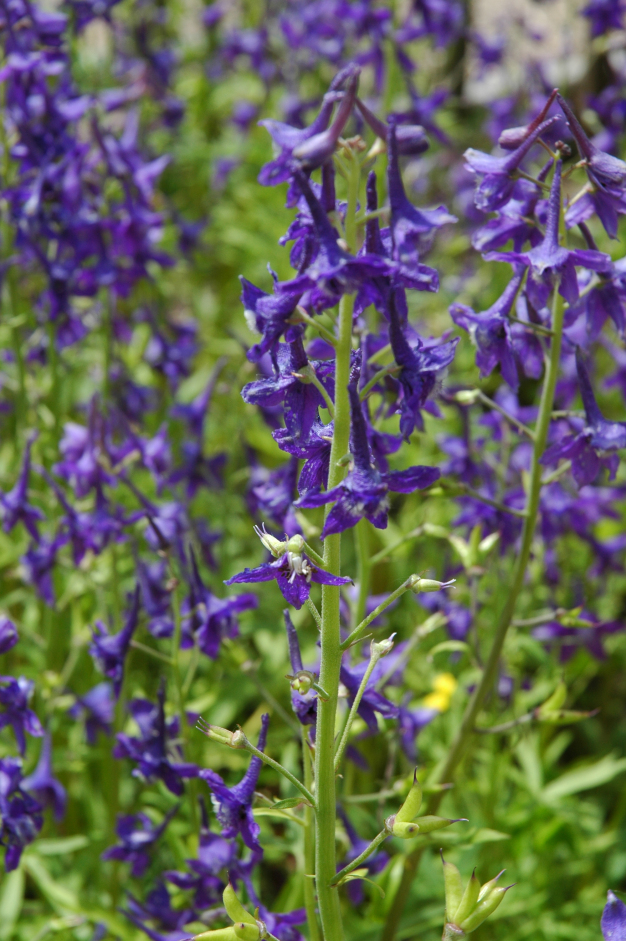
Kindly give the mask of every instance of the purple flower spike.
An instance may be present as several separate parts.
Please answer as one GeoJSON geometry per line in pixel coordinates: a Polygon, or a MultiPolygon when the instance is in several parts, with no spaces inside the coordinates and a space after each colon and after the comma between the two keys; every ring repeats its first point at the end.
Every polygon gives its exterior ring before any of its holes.
{"type": "Polygon", "coordinates": [[[321,166],[331,157],[335,150],[340,136],[351,114],[354,103],[359,81],[360,70],[356,68],[349,80],[347,89],[340,103],[334,120],[328,129],[309,138],[301,144],[294,148],[292,155],[298,162],[302,168],[309,172],[321,166]]]}
{"type": "Polygon", "coordinates": [[[14,647],[17,643],[19,638],[16,626],[8,617],[0,614],[0,654],[5,653],[14,647]]]}
{"type": "Polygon", "coordinates": [[[381,474],[371,463],[366,421],[364,417],[356,384],[352,382],[348,388],[351,405],[351,449],[354,465],[344,480],[337,486],[323,493],[308,493],[294,504],[299,507],[310,508],[335,503],[327,517],[320,538],[343,531],[354,526],[364,516],[377,528],[386,528],[389,504],[388,491],[407,493],[430,486],[440,477],[439,469],[431,467],[416,466],[403,471],[395,471],[381,474]]]}
{"type": "Polygon", "coordinates": [[[497,157],[469,148],[464,155],[466,162],[474,173],[483,177],[475,193],[475,204],[482,212],[494,211],[502,207],[511,198],[516,181],[516,173],[522,161],[541,135],[558,120],[555,116],[538,125],[515,151],[504,157],[497,157]]]}
{"type": "Polygon", "coordinates": [[[137,768],[133,769],[132,776],[146,780],[161,779],[170,792],[180,797],[184,790],[183,779],[198,776],[198,769],[196,765],[180,761],[180,748],[174,741],[179,736],[178,719],[173,719],[166,722],[164,709],[165,693],[164,685],[162,683],[157,698],[157,704],[141,699],[133,699],[129,705],[129,711],[139,727],[140,737],[130,736],[124,733],[118,733],[113,755],[117,758],[129,758],[137,763],[137,768]]]}
{"type": "Polygon", "coordinates": [[[604,418],[597,404],[586,367],[579,349],[576,350],[576,365],[580,390],[588,426],[592,430],[591,445],[601,451],[611,451],[626,447],[626,422],[611,422],[604,418]]]}
{"type": "Polygon", "coordinates": [[[141,812],[135,815],[118,815],[116,826],[116,832],[121,842],[104,851],[100,857],[104,860],[116,860],[130,863],[132,876],[138,879],[142,876],[149,865],[150,857],[147,851],[149,847],[153,846],[163,833],[172,818],[179,808],[175,806],[166,816],[159,826],[155,826],[147,815],[141,812]]]}
{"type": "Polygon", "coordinates": [[[484,312],[477,314],[468,306],[454,303],[450,308],[450,314],[455,323],[467,331],[477,348],[476,363],[483,377],[488,375],[499,365],[504,379],[513,390],[517,390],[519,382],[508,317],[518,292],[525,270],[521,268],[516,273],[500,298],[484,312]]]}
{"type": "Polygon", "coordinates": [[[119,697],[123,680],[124,664],[133,634],[138,624],[139,612],[140,589],[137,583],[134,592],[130,611],[124,626],[117,634],[111,635],[102,621],[96,621],[92,631],[93,642],[90,648],[90,653],[102,673],[112,680],[116,698],[119,697]]]}
{"type": "MultiPolygon", "coordinates": [[[[396,137],[399,155],[406,156],[416,156],[426,151],[429,147],[429,142],[421,125],[396,125],[396,137]]],[[[356,104],[364,119],[377,136],[386,142],[388,137],[389,129],[388,125],[373,114],[357,96],[356,104]]]]}
{"type": "Polygon", "coordinates": [[[607,902],[602,914],[601,921],[601,928],[604,941],[626,941],[626,906],[610,889],[607,894],[607,902]]]}
{"type": "Polygon", "coordinates": [[[500,135],[498,139],[499,146],[506,150],[515,150],[524,143],[524,142],[546,118],[547,114],[557,95],[557,89],[554,89],[549,96],[540,112],[533,120],[530,124],[519,127],[505,129],[500,135]]]}
{"type": "Polygon", "coordinates": [[[219,877],[220,872],[229,870],[234,865],[238,847],[235,841],[230,841],[210,830],[205,801],[200,796],[199,801],[202,819],[199,839],[198,858],[185,860],[191,872],[167,871],[163,874],[167,881],[181,889],[194,892],[193,903],[196,911],[202,911],[221,901],[224,883],[219,877]]]}
{"type": "Polygon", "coordinates": [[[391,214],[390,229],[393,248],[392,256],[394,260],[409,267],[418,262],[418,252],[426,250],[431,243],[434,230],[446,224],[456,222],[457,218],[449,213],[443,205],[431,210],[419,210],[407,199],[400,171],[397,135],[397,129],[394,125],[389,128],[388,141],[388,185],[391,214]]]}
{"type": "Polygon", "coordinates": [[[88,744],[92,745],[96,743],[98,731],[111,736],[115,710],[115,702],[112,685],[105,681],[98,684],[82,696],[76,698],[76,702],[68,712],[71,717],[77,719],[85,715],[85,730],[88,744]]]}
{"type": "Polygon", "coordinates": [[[548,217],[545,235],[542,242],[527,252],[490,252],[484,256],[486,260],[506,261],[512,264],[522,264],[530,268],[544,286],[547,278],[548,289],[554,278],[559,278],[559,293],[571,304],[578,299],[579,291],[575,265],[599,272],[607,271],[611,264],[609,256],[601,252],[587,249],[568,250],[559,245],[559,221],[561,205],[561,161],[557,161],[548,204],[548,217]]]}
{"type": "MultiPolygon", "coordinates": [[[[292,707],[298,719],[302,725],[315,725],[317,714],[317,696],[314,690],[310,689],[304,694],[292,688],[291,695],[292,707]]],[[[294,675],[303,670],[299,641],[297,633],[287,609],[283,611],[288,642],[291,667],[294,675]]]]}
{"type": "Polygon", "coordinates": [[[21,782],[22,765],[19,759],[8,757],[0,760],[0,845],[6,846],[5,863],[6,873],[15,870],[18,866],[23,848],[35,839],[43,825],[42,808],[36,800],[22,790],[21,782]]]}
{"type": "Polygon", "coordinates": [[[396,292],[391,292],[389,308],[389,336],[395,361],[401,368],[398,378],[402,391],[402,397],[399,404],[400,416],[400,432],[407,441],[414,429],[424,430],[424,426],[421,412],[435,387],[438,374],[452,362],[458,342],[458,338],[439,346],[426,348],[420,342],[415,350],[408,343],[399,317],[396,292]]]}
{"type": "Polygon", "coordinates": [[[66,788],[54,777],[52,770],[52,741],[50,733],[45,732],[38,763],[33,773],[24,779],[21,786],[25,790],[33,793],[41,804],[52,807],[55,819],[59,821],[64,817],[67,800],[66,788]]]}
{"type": "MultiPolygon", "coordinates": [[[[258,839],[260,828],[252,813],[252,804],[258,779],[263,762],[260,758],[253,756],[247,771],[241,781],[232,788],[228,788],[219,774],[209,769],[201,770],[200,775],[208,784],[212,792],[212,800],[218,820],[222,828],[222,835],[226,838],[233,838],[240,834],[245,845],[252,850],[260,849],[258,839]]],[[[257,745],[258,749],[263,751],[265,747],[269,722],[269,715],[265,713],[262,717],[262,726],[257,745]]]]}
{"type": "Polygon", "coordinates": [[[37,523],[45,518],[42,512],[30,504],[27,499],[31,464],[31,458],[32,438],[27,443],[19,477],[13,489],[6,494],[0,493],[0,503],[3,509],[3,527],[6,533],[11,531],[18,522],[22,522],[35,542],[39,542],[39,535],[37,523]]]}
{"type": "Polygon", "coordinates": [[[25,733],[35,737],[42,737],[45,733],[38,718],[28,705],[34,689],[34,683],[24,677],[0,676],[0,706],[4,708],[0,715],[0,730],[8,725],[12,726],[20,753],[24,754],[26,745],[25,740],[25,733]]]}
{"type": "Polygon", "coordinates": [[[253,583],[276,580],[285,600],[299,610],[309,597],[311,583],[339,586],[351,583],[351,579],[333,575],[315,565],[302,550],[304,541],[301,536],[295,536],[286,543],[286,551],[272,562],[267,562],[254,569],[247,568],[224,583],[226,584],[253,583]]]}

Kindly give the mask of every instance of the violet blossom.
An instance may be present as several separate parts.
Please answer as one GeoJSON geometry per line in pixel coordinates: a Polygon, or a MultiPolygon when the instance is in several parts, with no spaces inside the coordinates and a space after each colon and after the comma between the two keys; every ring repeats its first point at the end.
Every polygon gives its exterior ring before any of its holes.
{"type": "Polygon", "coordinates": [[[140,878],[145,872],[151,860],[147,850],[153,846],[163,833],[171,819],[178,810],[178,805],[166,814],[161,824],[156,826],[144,812],[132,815],[118,815],[116,825],[116,832],[121,842],[114,846],[110,847],[101,854],[101,860],[115,860],[129,863],[131,867],[130,872],[134,878],[140,878]]]}
{"type": "Polygon", "coordinates": [[[35,737],[42,737],[45,733],[38,718],[28,704],[34,690],[35,683],[22,676],[15,678],[11,676],[0,676],[0,706],[2,710],[0,714],[0,729],[10,725],[13,729],[20,754],[24,755],[26,746],[25,733],[35,737]]]}
{"type": "Polygon", "coordinates": [[[24,790],[32,793],[43,806],[52,806],[55,820],[59,821],[64,818],[67,801],[67,793],[60,781],[54,777],[52,769],[52,738],[50,732],[45,732],[44,735],[37,766],[29,776],[23,779],[21,786],[24,790]]]}
{"type": "Polygon", "coordinates": [[[0,760],[0,845],[6,846],[5,863],[5,872],[11,872],[17,868],[24,847],[35,839],[43,825],[42,808],[36,800],[22,790],[22,765],[19,759],[7,757],[0,760]]]}
{"type": "Polygon", "coordinates": [[[113,686],[116,698],[120,696],[124,673],[124,665],[133,634],[138,624],[139,614],[140,588],[137,583],[132,598],[131,607],[123,627],[117,634],[110,634],[107,628],[102,621],[97,620],[92,629],[92,644],[90,648],[90,653],[102,673],[113,681],[113,686]]]}
{"type": "Polygon", "coordinates": [[[6,653],[16,645],[19,639],[17,629],[12,620],[5,615],[0,615],[0,654],[6,653]]]}
{"type": "Polygon", "coordinates": [[[603,911],[601,919],[601,928],[604,941],[626,941],[626,906],[610,889],[607,894],[607,902],[603,911]]]}
{"type": "Polygon", "coordinates": [[[68,710],[68,714],[75,719],[84,717],[87,742],[91,745],[95,744],[98,732],[102,732],[107,735],[111,735],[115,711],[115,701],[112,684],[107,682],[103,681],[81,696],[77,696],[75,704],[68,710]]]}

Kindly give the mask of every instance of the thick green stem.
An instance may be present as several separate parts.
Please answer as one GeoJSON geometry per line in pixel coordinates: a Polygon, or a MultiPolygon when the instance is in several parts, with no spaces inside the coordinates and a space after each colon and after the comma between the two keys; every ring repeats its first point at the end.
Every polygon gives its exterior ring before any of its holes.
{"type": "MultiPolygon", "coordinates": [[[[313,809],[305,804],[304,809],[304,882],[303,886],[305,907],[309,932],[309,941],[322,941],[317,917],[314,882],[313,876],[315,869],[315,842],[313,809]]],[[[302,739],[302,755],[305,785],[310,792],[313,788],[313,771],[311,757],[307,739],[306,727],[302,727],[301,733],[302,739]]]]}
{"type": "MultiPolygon", "coordinates": [[[[521,543],[511,583],[507,588],[507,594],[481,680],[469,702],[459,728],[438,777],[440,782],[450,781],[472,738],[477,716],[497,676],[499,662],[506,635],[512,621],[516,603],[524,581],[535,529],[542,485],[542,467],[540,460],[545,450],[553,405],[561,352],[564,312],[564,303],[556,286],[555,290],[552,317],[553,338],[547,362],[537,423],[535,428],[531,471],[521,543]]],[[[407,857],[403,876],[382,935],[382,941],[393,941],[412,883],[423,849],[419,847],[407,857]]],[[[432,795],[427,804],[426,813],[435,815],[443,797],[444,791],[432,795]]]]}
{"type": "MultiPolygon", "coordinates": [[[[342,653],[340,633],[339,587],[324,585],[322,591],[321,658],[319,683],[328,693],[328,700],[318,699],[315,772],[316,794],[316,881],[319,909],[325,941],[343,941],[343,930],[338,892],[329,885],[336,872],[335,824],[336,810],[334,755],[335,724],[342,653]]],[[[335,399],[335,418],[329,470],[328,489],[336,486],[342,479],[345,469],[337,463],[349,449],[350,409],[347,387],[349,382],[352,325],[354,300],[352,296],[343,296],[339,309],[339,333],[336,360],[335,399]]],[[[341,535],[337,534],[326,537],[324,544],[324,565],[327,570],[338,575],[341,567],[341,535]]]]}

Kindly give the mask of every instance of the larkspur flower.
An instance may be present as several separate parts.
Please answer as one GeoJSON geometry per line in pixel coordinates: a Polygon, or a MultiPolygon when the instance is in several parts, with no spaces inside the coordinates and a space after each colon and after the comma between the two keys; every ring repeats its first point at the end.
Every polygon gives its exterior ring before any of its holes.
{"type": "Polygon", "coordinates": [[[155,844],[165,830],[168,824],[178,809],[177,805],[168,813],[157,827],[152,821],[150,817],[144,813],[140,813],[132,815],[118,815],[116,826],[116,832],[120,842],[114,846],[110,847],[101,854],[102,860],[115,860],[130,863],[130,874],[135,878],[139,878],[145,873],[150,861],[148,850],[155,844]]]}
{"type": "MultiPolygon", "coordinates": [[[[317,717],[317,695],[313,689],[303,692],[292,687],[291,692],[292,707],[299,721],[303,726],[315,724],[317,717]]],[[[291,668],[295,676],[303,670],[303,665],[298,636],[287,608],[283,612],[288,644],[291,668]]]]}
{"type": "Polygon", "coordinates": [[[181,797],[184,789],[183,779],[197,776],[198,770],[196,765],[180,760],[180,748],[174,741],[178,736],[178,719],[167,722],[165,716],[165,689],[162,683],[157,696],[157,703],[142,699],[133,699],[129,704],[129,712],[139,727],[140,736],[132,736],[125,733],[118,733],[117,740],[113,753],[116,758],[127,758],[137,763],[137,767],[133,769],[132,775],[146,780],[161,779],[171,793],[181,797]]]}
{"type": "Polygon", "coordinates": [[[202,652],[213,660],[218,658],[222,641],[226,638],[232,638],[238,635],[237,616],[242,612],[256,608],[258,604],[257,596],[249,593],[223,599],[216,597],[203,583],[198,567],[195,553],[191,549],[191,569],[190,592],[187,604],[188,611],[183,622],[182,647],[191,646],[195,641],[202,652]]]}
{"type": "Polygon", "coordinates": [[[333,489],[320,493],[310,492],[296,502],[296,507],[311,508],[335,503],[325,520],[321,538],[343,531],[353,526],[365,516],[377,528],[386,528],[389,505],[389,492],[409,493],[429,486],[440,477],[438,468],[418,466],[402,471],[380,473],[371,463],[366,424],[356,384],[350,383],[349,390],[351,409],[351,450],[353,466],[344,480],[333,489]]]}
{"type": "Polygon", "coordinates": [[[155,888],[149,892],[143,904],[138,902],[129,892],[127,901],[128,909],[120,909],[127,919],[142,931],[153,941],[188,941],[191,932],[182,930],[184,926],[193,920],[194,914],[192,908],[173,908],[169,893],[163,882],[159,881],[155,888]],[[150,927],[149,922],[156,923],[159,928],[150,927]]]}
{"type": "Polygon", "coordinates": [[[19,637],[17,629],[13,621],[5,615],[0,615],[0,654],[5,653],[14,647],[18,643],[19,637]]]}
{"type": "Polygon", "coordinates": [[[626,906],[610,889],[607,894],[607,902],[603,911],[601,919],[601,927],[604,941],[626,941],[626,906]]]}
{"type": "Polygon", "coordinates": [[[24,754],[26,746],[25,733],[35,737],[42,737],[45,733],[38,718],[28,704],[34,690],[35,683],[22,676],[15,678],[11,676],[0,676],[0,706],[2,710],[0,714],[0,729],[10,725],[13,729],[20,754],[24,754]]]}
{"type": "Polygon", "coordinates": [[[102,732],[107,735],[111,735],[115,711],[115,700],[112,684],[105,681],[96,685],[86,693],[76,697],[76,702],[68,711],[71,716],[76,719],[84,717],[87,742],[91,745],[95,744],[98,732],[102,732]]]}
{"type": "Polygon", "coordinates": [[[193,903],[196,910],[201,912],[220,901],[224,887],[224,881],[220,877],[220,873],[228,872],[235,863],[238,848],[235,839],[229,840],[211,831],[204,799],[199,798],[201,814],[201,823],[197,858],[184,860],[191,871],[190,873],[170,870],[163,873],[166,880],[180,889],[193,892],[193,903]]]}
{"type": "Polygon", "coordinates": [[[116,698],[119,698],[123,680],[125,661],[133,634],[138,624],[140,605],[140,587],[137,583],[132,598],[131,607],[123,627],[117,634],[110,634],[108,630],[102,621],[96,621],[92,630],[92,644],[89,651],[103,674],[112,680],[116,698]]]}
{"type": "Polygon", "coordinates": [[[43,806],[52,806],[55,819],[59,821],[64,818],[67,801],[67,793],[60,781],[54,777],[52,770],[52,738],[50,732],[46,732],[44,735],[38,763],[34,770],[28,777],[24,778],[21,784],[22,789],[32,793],[43,806]]]}
{"type": "MultiPolygon", "coordinates": [[[[309,597],[311,583],[339,586],[350,583],[352,579],[333,575],[318,566],[310,560],[304,551],[304,539],[300,536],[295,536],[284,543],[275,540],[280,547],[278,558],[253,569],[247,568],[225,582],[225,584],[253,583],[276,580],[285,600],[299,610],[309,597]]],[[[262,540],[267,547],[266,537],[262,535],[262,540]]]]}
{"type": "Polygon", "coordinates": [[[0,493],[0,503],[3,513],[3,527],[6,532],[10,532],[18,522],[22,522],[33,540],[38,543],[40,538],[37,524],[44,519],[44,513],[28,502],[28,495],[31,460],[32,438],[27,442],[20,474],[18,480],[14,487],[8,493],[0,493]]]}
{"type": "MultiPolygon", "coordinates": [[[[200,777],[206,781],[212,792],[211,797],[217,818],[222,828],[222,837],[229,839],[241,835],[244,844],[252,850],[257,850],[259,846],[258,838],[261,828],[254,818],[252,811],[252,804],[258,779],[263,762],[260,758],[253,755],[246,773],[239,783],[231,788],[227,787],[220,775],[210,769],[200,770],[200,777]]],[[[262,716],[262,724],[257,746],[262,752],[265,748],[269,718],[267,713],[262,716]]]]}
{"type": "Polygon", "coordinates": [[[22,790],[22,765],[18,758],[7,757],[0,760],[0,845],[6,846],[5,863],[5,872],[11,872],[18,867],[23,849],[36,838],[43,824],[42,808],[36,800],[22,790]]]}

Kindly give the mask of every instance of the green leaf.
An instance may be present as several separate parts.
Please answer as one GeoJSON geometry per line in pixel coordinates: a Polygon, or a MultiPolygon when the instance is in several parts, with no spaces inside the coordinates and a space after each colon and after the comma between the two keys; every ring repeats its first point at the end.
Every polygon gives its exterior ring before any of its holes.
{"type": "Polygon", "coordinates": [[[510,839],[512,835],[489,828],[478,828],[469,841],[473,844],[493,842],[496,842],[510,839]]]}
{"type": "Polygon", "coordinates": [[[297,823],[302,826],[304,826],[304,821],[295,815],[282,810],[277,810],[273,807],[262,807],[253,809],[253,813],[254,817],[274,817],[282,819],[286,819],[297,823]]]}
{"type": "Polygon", "coordinates": [[[4,876],[0,897],[0,941],[7,941],[12,936],[22,908],[25,882],[23,869],[20,867],[4,876]]]}
{"type": "Polygon", "coordinates": [[[293,797],[278,801],[271,805],[273,810],[286,810],[303,804],[308,806],[312,806],[309,802],[302,797],[293,797]]]}
{"type": "Polygon", "coordinates": [[[618,759],[609,754],[594,764],[585,766],[565,773],[544,787],[541,793],[541,799],[547,804],[566,796],[597,787],[610,781],[626,770],[626,758],[618,759]]]}
{"type": "Polygon", "coordinates": [[[465,652],[470,649],[468,644],[462,641],[454,640],[447,640],[435,645],[428,653],[428,657],[432,658],[440,652],[447,651],[456,651],[465,652]]]}
{"type": "Polygon", "coordinates": [[[70,837],[51,839],[42,839],[37,841],[33,847],[32,852],[44,856],[51,856],[74,852],[84,848],[89,845],[89,839],[84,835],[75,835],[70,837]]]}
{"type": "Polygon", "coordinates": [[[41,860],[32,852],[26,852],[23,857],[23,866],[52,907],[58,914],[63,915],[69,912],[80,912],[80,906],[77,896],[70,889],[54,880],[41,860]]]}

